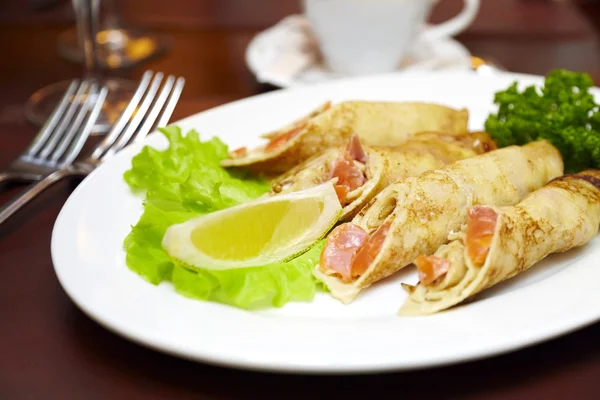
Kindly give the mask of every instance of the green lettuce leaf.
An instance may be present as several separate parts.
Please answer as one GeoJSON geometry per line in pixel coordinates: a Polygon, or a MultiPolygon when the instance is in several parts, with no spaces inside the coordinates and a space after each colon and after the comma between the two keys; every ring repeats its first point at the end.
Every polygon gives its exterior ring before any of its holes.
{"type": "Polygon", "coordinates": [[[220,166],[220,161],[228,155],[227,146],[217,138],[202,142],[194,129],[184,136],[177,126],[159,129],[169,141],[169,147],[162,151],[146,146],[132,160],[132,168],[125,172],[124,179],[134,191],[145,191],[144,212],[124,241],[127,267],[154,285],[164,281],[171,281],[178,293],[192,298],[220,302],[247,309],[271,306],[280,307],[290,301],[307,301],[313,298],[317,284],[311,272],[317,262],[323,243],[316,244],[312,249],[295,259],[285,263],[245,269],[217,271],[211,270],[192,271],[174,263],[162,249],[161,242],[168,227],[197,216],[254,200],[269,190],[268,183],[240,170],[226,170],[220,166]]]}
{"type": "Polygon", "coordinates": [[[177,291],[185,296],[202,300],[212,300],[247,309],[255,309],[271,306],[280,307],[291,301],[308,301],[313,299],[317,287],[311,271],[318,262],[325,241],[323,240],[295,259],[288,262],[261,267],[219,271],[213,270],[192,271],[176,264],[172,271],[172,281],[177,291]]]}

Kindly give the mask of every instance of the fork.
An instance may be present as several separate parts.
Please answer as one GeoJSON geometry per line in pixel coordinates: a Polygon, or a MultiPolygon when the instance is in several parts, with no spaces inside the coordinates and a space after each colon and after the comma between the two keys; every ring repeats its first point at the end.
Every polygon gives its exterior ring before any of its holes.
{"type": "Polygon", "coordinates": [[[107,94],[107,89],[102,87],[98,93],[98,84],[87,80],[73,80],[68,87],[60,102],[53,111],[50,117],[27,149],[4,170],[0,172],[0,183],[13,180],[36,181],[72,162],[77,156],[90,133],[102,107],[107,94]]]}
{"type": "Polygon", "coordinates": [[[87,157],[57,170],[46,176],[41,180],[29,186],[24,192],[0,209],[0,224],[40,193],[63,178],[70,176],[86,176],[102,163],[113,156],[128,144],[142,141],[150,131],[167,124],[183,89],[185,82],[184,78],[171,75],[165,80],[161,90],[160,86],[163,80],[164,74],[160,72],[153,76],[153,71],[146,71],[129,103],[111,130],[87,157]]]}

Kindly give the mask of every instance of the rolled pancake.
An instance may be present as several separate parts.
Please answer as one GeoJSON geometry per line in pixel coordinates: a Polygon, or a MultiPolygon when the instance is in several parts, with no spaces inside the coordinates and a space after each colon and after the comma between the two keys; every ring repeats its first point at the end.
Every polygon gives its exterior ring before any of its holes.
{"type": "Polygon", "coordinates": [[[561,176],[531,194],[514,207],[481,206],[471,209],[467,223],[453,241],[439,249],[433,257],[419,257],[417,264],[420,270],[421,282],[416,286],[403,285],[411,293],[398,313],[402,315],[421,315],[434,313],[446,309],[526,270],[552,253],[564,252],[587,243],[597,235],[600,224],[600,170],[588,170],[578,174],[561,176]],[[494,217],[487,219],[492,223],[489,235],[481,235],[481,223],[487,214],[494,217]],[[427,268],[429,262],[436,261],[443,263],[440,272],[431,276],[432,271],[427,268]]]}
{"type": "Polygon", "coordinates": [[[419,102],[393,102],[347,101],[331,106],[325,104],[304,117],[281,129],[261,136],[271,140],[265,145],[249,151],[244,148],[232,151],[229,158],[222,161],[223,167],[244,167],[258,174],[270,176],[274,176],[285,172],[309,158],[330,148],[343,146],[356,131],[363,144],[374,146],[396,146],[401,144],[417,132],[434,131],[459,135],[467,133],[468,113],[466,109],[458,110],[435,104],[419,102]]]}
{"type": "MultiPolygon", "coordinates": [[[[385,147],[358,145],[366,156],[364,163],[359,160],[353,160],[352,168],[356,169],[358,174],[364,175],[365,182],[359,186],[347,188],[348,193],[338,194],[343,207],[342,221],[351,220],[363,206],[388,185],[401,178],[419,175],[423,172],[441,168],[452,162],[476,156],[496,148],[495,144],[486,132],[476,132],[458,136],[431,132],[423,132],[416,135],[400,146],[392,147],[385,147]]],[[[336,173],[346,154],[350,155],[349,146],[328,149],[323,154],[313,157],[272,181],[271,195],[299,191],[313,187],[332,179],[341,179],[341,184],[345,183],[336,173]]]]}
{"type": "Polygon", "coordinates": [[[314,271],[315,276],[326,284],[332,295],[345,303],[351,302],[361,290],[411,264],[417,256],[431,254],[447,241],[448,235],[453,231],[458,231],[466,220],[468,207],[481,204],[488,204],[502,206],[515,205],[527,195],[563,173],[563,162],[559,151],[547,141],[538,141],[522,146],[510,146],[471,158],[455,162],[441,169],[426,172],[416,177],[406,178],[390,185],[371,200],[350,223],[339,225],[329,236],[340,237],[337,242],[330,242],[329,238],[321,256],[321,261],[314,271]],[[337,249],[344,249],[344,241],[349,239],[360,242],[352,259],[351,276],[340,276],[343,266],[333,265],[327,259],[338,261],[337,249]],[[352,237],[341,235],[336,230],[348,229],[344,225],[353,225],[349,231],[352,237]],[[365,242],[361,235],[355,236],[357,228],[370,236],[365,242]]]}

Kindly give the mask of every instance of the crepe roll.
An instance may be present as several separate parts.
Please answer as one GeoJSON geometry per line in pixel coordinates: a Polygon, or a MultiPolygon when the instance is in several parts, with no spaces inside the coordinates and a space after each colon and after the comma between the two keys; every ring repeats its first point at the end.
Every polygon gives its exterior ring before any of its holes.
{"type": "Polygon", "coordinates": [[[467,208],[484,204],[502,206],[516,205],[527,195],[563,173],[563,162],[559,151],[547,141],[538,141],[522,146],[511,146],[453,163],[441,169],[426,172],[416,177],[404,178],[384,189],[367,204],[351,222],[339,225],[328,237],[318,265],[313,274],[325,283],[332,295],[345,303],[351,302],[361,290],[411,264],[417,256],[433,254],[441,245],[446,244],[449,233],[459,230],[467,218],[467,208]]]}
{"type": "Polygon", "coordinates": [[[458,110],[440,105],[420,102],[386,102],[364,101],[347,101],[334,105],[327,103],[285,127],[262,135],[269,143],[251,150],[244,147],[232,151],[229,158],[222,161],[223,167],[243,167],[263,176],[276,176],[289,170],[313,156],[321,153],[328,149],[343,146],[347,143],[353,133],[357,133],[363,144],[373,146],[396,146],[402,144],[417,132],[430,131],[444,132],[450,134],[462,135],[467,133],[468,113],[466,109],[458,110]]]}
{"type": "Polygon", "coordinates": [[[441,168],[452,162],[476,156],[496,148],[494,141],[484,132],[476,132],[458,136],[431,132],[418,133],[402,145],[395,147],[383,147],[362,145],[357,135],[352,136],[346,147],[332,148],[319,155],[308,160],[272,181],[271,195],[298,191],[319,185],[330,180],[334,180],[337,194],[343,209],[341,221],[350,220],[369,201],[378,193],[390,184],[401,178],[419,175],[426,171],[441,168]]]}
{"type": "Polygon", "coordinates": [[[577,174],[561,176],[529,195],[519,204],[511,207],[477,206],[469,208],[466,224],[450,243],[441,247],[434,255],[417,257],[416,262],[419,273],[420,282],[415,286],[403,285],[410,293],[399,313],[403,315],[421,315],[434,313],[456,305],[484,290],[527,270],[550,254],[564,252],[587,243],[597,235],[600,224],[600,170],[588,170],[577,174]]]}

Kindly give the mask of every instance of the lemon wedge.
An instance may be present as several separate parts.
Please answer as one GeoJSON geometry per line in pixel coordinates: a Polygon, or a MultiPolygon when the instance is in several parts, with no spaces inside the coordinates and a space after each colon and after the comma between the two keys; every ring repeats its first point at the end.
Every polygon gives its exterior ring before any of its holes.
{"type": "Polygon", "coordinates": [[[306,190],[269,197],[260,198],[254,201],[195,218],[168,228],[163,238],[162,245],[167,254],[188,267],[219,270],[260,266],[287,261],[303,253],[327,234],[341,216],[342,210],[332,181],[306,190]]]}

